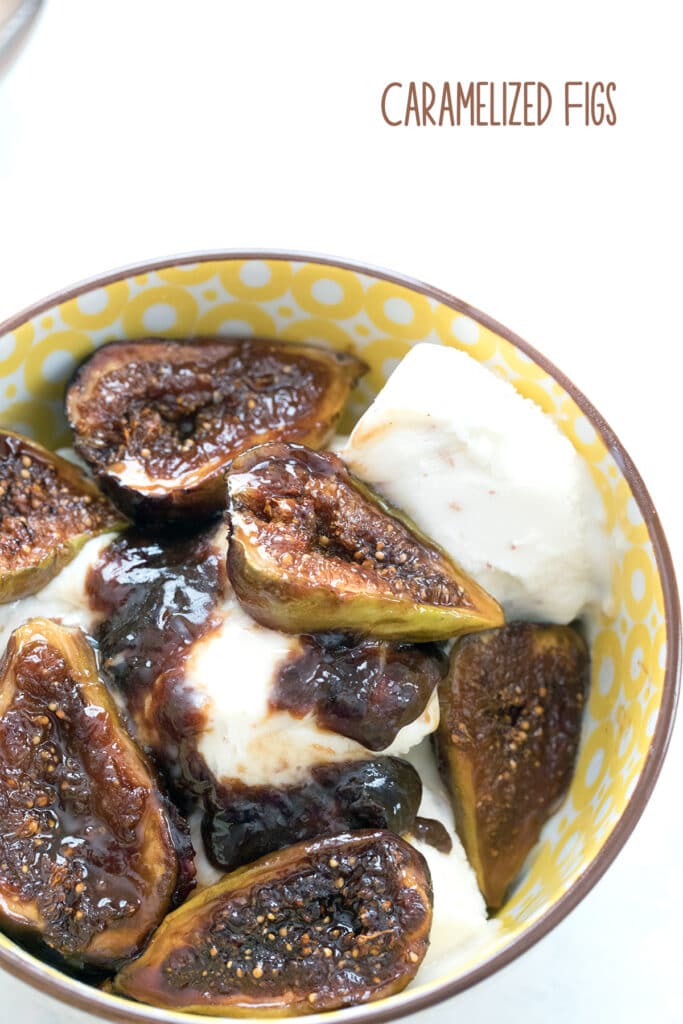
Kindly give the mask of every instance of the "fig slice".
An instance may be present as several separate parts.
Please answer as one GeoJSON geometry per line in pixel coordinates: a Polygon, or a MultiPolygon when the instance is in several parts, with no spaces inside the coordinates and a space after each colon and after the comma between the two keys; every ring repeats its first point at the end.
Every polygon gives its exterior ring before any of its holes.
{"type": "Polygon", "coordinates": [[[225,870],[231,870],[268,853],[305,839],[359,829],[381,829],[399,833],[414,831],[422,793],[422,784],[416,769],[407,761],[393,756],[375,759],[319,764],[312,767],[309,777],[297,784],[248,786],[237,780],[215,781],[205,798],[207,808],[202,825],[202,833],[207,854],[213,864],[225,870]]]}
{"type": "Polygon", "coordinates": [[[436,738],[439,765],[453,802],[456,826],[489,908],[497,910],[539,836],[542,826],[560,804],[571,782],[578,750],[584,702],[589,676],[589,654],[584,640],[573,627],[521,622],[460,639],[453,649],[449,671],[439,688],[441,719],[436,738]]]}
{"type": "Polygon", "coordinates": [[[0,666],[0,916],[5,929],[31,945],[41,944],[75,968],[112,970],[140,952],[154,928],[192,885],[191,844],[183,837],[139,750],[124,729],[115,706],[99,676],[94,653],[81,630],[63,627],[50,620],[33,619],[13,632],[0,666]]]}
{"type": "Polygon", "coordinates": [[[113,342],[98,349],[77,371],[66,393],[67,416],[76,436],[75,448],[92,469],[103,489],[123,508],[139,519],[152,518],[159,512],[176,519],[209,516],[225,506],[224,470],[235,454],[260,442],[286,437],[318,447],[329,437],[355,383],[367,367],[354,356],[307,344],[292,344],[258,339],[208,338],[178,341],[151,338],[128,342],[113,342]]]}
{"type": "Polygon", "coordinates": [[[349,473],[341,459],[330,452],[316,452],[296,444],[270,443],[252,449],[235,458],[228,475],[230,541],[228,555],[228,575],[239,600],[252,618],[269,627],[292,633],[348,631],[385,639],[432,641],[501,624],[504,616],[497,602],[404,518],[349,473]]]}
{"type": "Polygon", "coordinates": [[[39,591],[73,558],[88,540],[100,533],[125,526],[125,519],[79,468],[27,438],[6,430],[0,430],[0,604],[20,599],[39,591]]]}
{"type": "Polygon", "coordinates": [[[432,890],[429,870],[423,856],[397,836],[384,832],[360,831],[297,844],[236,871],[195,896],[165,920],[140,958],[124,967],[113,982],[115,991],[159,1007],[218,1016],[282,1017],[304,1014],[368,1002],[401,991],[415,975],[428,947],[432,910],[432,890]]]}

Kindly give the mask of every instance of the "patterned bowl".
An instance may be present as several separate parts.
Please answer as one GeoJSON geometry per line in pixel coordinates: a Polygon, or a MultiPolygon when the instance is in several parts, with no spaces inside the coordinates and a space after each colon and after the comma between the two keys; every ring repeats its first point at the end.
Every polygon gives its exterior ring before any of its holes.
{"type": "MultiPolygon", "coordinates": [[[[371,369],[353,395],[344,429],[350,427],[411,345],[424,340],[460,348],[505,378],[552,416],[586,461],[603,498],[608,523],[625,553],[615,571],[616,615],[597,623],[592,650],[592,683],[577,769],[567,800],[546,827],[499,919],[500,926],[483,948],[436,980],[412,984],[406,991],[381,1002],[324,1015],[354,1022],[389,1020],[449,997],[508,963],[556,925],[594,885],[625,842],[647,802],[663,760],[673,722],[680,662],[680,615],[673,567],[658,518],[636,469],[607,424],[571,382],[517,336],[478,311],[433,288],[368,267],[301,254],[230,252],[159,261],[92,280],[41,303],[0,326],[0,424],[28,433],[52,448],[70,441],[61,407],[64,385],[77,362],[108,340],[153,335],[178,338],[204,334],[251,334],[286,340],[313,341],[360,354],[371,369]]],[[[95,990],[49,967],[0,934],[0,964],[37,987],[90,1012],[124,1021],[187,1021],[191,1015],[156,1010],[95,990]]]]}

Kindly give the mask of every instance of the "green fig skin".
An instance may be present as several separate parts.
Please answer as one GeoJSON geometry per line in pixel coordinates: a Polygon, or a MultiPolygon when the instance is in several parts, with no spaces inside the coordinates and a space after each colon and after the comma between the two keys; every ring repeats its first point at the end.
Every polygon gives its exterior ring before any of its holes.
{"type": "Polygon", "coordinates": [[[341,459],[329,452],[314,452],[300,445],[273,443],[251,449],[235,459],[228,474],[228,518],[230,530],[228,573],[234,590],[246,611],[261,624],[289,633],[350,632],[383,639],[419,642],[436,641],[502,624],[504,616],[497,602],[400,514],[349,473],[341,459]]]}
{"type": "Polygon", "coordinates": [[[539,837],[543,824],[559,807],[571,782],[577,757],[585,698],[588,688],[590,661],[587,646],[580,634],[572,627],[519,622],[458,640],[452,651],[449,670],[439,687],[440,723],[435,742],[440,771],[451,797],[457,829],[487,905],[493,912],[502,906],[509,889],[539,837]]]}
{"type": "Polygon", "coordinates": [[[124,528],[127,521],[80,468],[27,438],[3,429],[0,433],[0,604],[11,602],[37,593],[76,556],[86,542],[99,534],[124,528]]]}

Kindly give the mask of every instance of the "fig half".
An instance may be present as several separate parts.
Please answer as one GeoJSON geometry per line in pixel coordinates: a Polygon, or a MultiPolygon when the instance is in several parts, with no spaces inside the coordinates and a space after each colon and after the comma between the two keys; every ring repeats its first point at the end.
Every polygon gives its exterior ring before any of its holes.
{"type": "Polygon", "coordinates": [[[0,604],[20,599],[41,590],[77,553],[87,541],[98,534],[125,526],[125,519],[76,466],[25,437],[0,429],[0,604]]]}
{"type": "MultiPolygon", "coordinates": [[[[126,531],[109,544],[87,576],[88,599],[101,618],[95,633],[105,670],[125,694],[128,709],[139,728],[137,736],[144,743],[159,748],[158,732],[169,732],[170,717],[176,717],[182,733],[187,717],[178,715],[178,701],[170,700],[174,687],[183,688],[185,661],[195,643],[221,622],[219,605],[226,592],[225,545],[213,526],[196,534],[158,538],[136,531],[126,531]]],[[[355,740],[370,751],[389,748],[401,729],[422,715],[448,663],[437,645],[403,643],[362,638],[341,634],[319,634],[301,637],[296,654],[283,661],[274,678],[269,702],[272,710],[283,710],[301,718],[312,713],[320,726],[355,740]]],[[[193,718],[199,718],[196,702],[191,701],[193,718]]]]}
{"type": "Polygon", "coordinates": [[[33,619],[13,632],[0,667],[0,921],[7,930],[29,943],[43,943],[75,968],[114,969],[140,952],[151,933],[175,902],[189,891],[194,870],[190,861],[191,847],[186,836],[178,850],[179,833],[143,757],[122,726],[115,705],[99,677],[93,651],[81,630],[64,628],[49,620],[33,619]]]}
{"type": "Polygon", "coordinates": [[[75,448],[92,469],[101,486],[123,508],[140,518],[150,518],[161,512],[168,518],[188,518],[214,514],[225,506],[223,472],[236,453],[264,441],[287,437],[317,447],[330,435],[354,384],[367,367],[353,356],[320,347],[254,339],[210,338],[181,341],[153,339],[111,343],[98,349],[78,370],[67,391],[66,410],[76,437],[75,448]]]}
{"type": "Polygon", "coordinates": [[[245,452],[233,461],[228,477],[230,539],[227,570],[238,599],[253,618],[272,628],[294,633],[349,631],[386,639],[433,641],[503,623],[503,614],[497,602],[412,525],[350,474],[341,459],[329,452],[316,452],[296,444],[270,443],[245,452]]]}
{"type": "Polygon", "coordinates": [[[428,868],[423,856],[397,836],[384,832],[363,831],[297,844],[238,870],[198,894],[165,920],[140,958],[122,969],[113,983],[115,991],[159,1007],[219,1016],[283,1017],[322,1011],[368,1002],[401,991],[415,975],[427,949],[432,915],[432,887],[428,868]]]}
{"type": "Polygon", "coordinates": [[[496,910],[505,901],[506,893],[538,838],[543,824],[558,807],[571,783],[579,744],[583,707],[589,679],[589,654],[583,638],[570,626],[539,625],[523,622],[460,639],[452,651],[449,673],[440,686],[441,720],[436,740],[441,772],[452,798],[457,829],[488,906],[496,910]]]}

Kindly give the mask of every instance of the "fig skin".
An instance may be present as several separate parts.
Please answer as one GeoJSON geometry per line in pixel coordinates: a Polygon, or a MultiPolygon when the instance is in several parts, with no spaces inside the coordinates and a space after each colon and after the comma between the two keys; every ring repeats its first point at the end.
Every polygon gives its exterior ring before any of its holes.
{"type": "Polygon", "coordinates": [[[460,639],[452,651],[449,671],[439,689],[441,720],[435,741],[441,774],[451,795],[457,829],[489,909],[501,908],[509,888],[538,839],[542,826],[560,805],[572,780],[579,745],[583,708],[589,680],[589,652],[583,639],[573,627],[520,622],[460,639]]]}
{"type": "Polygon", "coordinates": [[[252,449],[235,458],[228,474],[228,517],[230,536],[227,565],[230,581],[243,607],[259,623],[289,633],[353,632],[382,639],[427,642],[503,624],[503,613],[497,602],[400,514],[349,473],[341,459],[330,452],[316,452],[297,444],[269,443],[252,449]]]}
{"type": "Polygon", "coordinates": [[[376,1000],[401,991],[416,974],[428,947],[433,902],[430,872],[422,855],[397,836],[383,832],[363,831],[297,844],[234,872],[192,898],[164,921],[140,958],[125,967],[113,981],[116,992],[159,1007],[216,1016],[284,1017],[313,1013],[376,1000]]]}
{"type": "Polygon", "coordinates": [[[0,838],[0,921],[8,932],[73,967],[93,971],[114,970],[139,953],[166,913],[186,896],[193,884],[192,847],[180,821],[169,809],[141,753],[123,727],[112,699],[98,675],[95,655],[81,630],[63,627],[50,620],[34,619],[13,631],[0,666],[0,818],[4,824],[0,838]]]}
{"type": "Polygon", "coordinates": [[[312,345],[239,338],[199,338],[182,341],[148,338],[129,342],[113,342],[102,347],[80,366],[66,392],[66,412],[75,436],[75,449],[88,464],[103,490],[137,521],[195,519],[216,514],[225,507],[224,470],[236,453],[264,441],[286,437],[320,447],[332,433],[351,390],[367,367],[352,355],[312,345]]]}
{"type": "Polygon", "coordinates": [[[79,468],[27,438],[8,430],[0,430],[0,604],[11,602],[34,594],[47,584],[79,551],[87,541],[101,533],[122,528],[127,521],[79,468]]]}
{"type": "Polygon", "coordinates": [[[368,828],[388,830],[396,833],[413,832],[422,795],[422,784],[418,773],[410,763],[400,758],[387,757],[375,759],[321,764],[312,767],[309,778],[297,785],[247,786],[237,780],[214,782],[205,796],[206,810],[202,825],[202,834],[207,855],[216,867],[229,871],[262,856],[300,841],[331,834],[368,828]]]}

